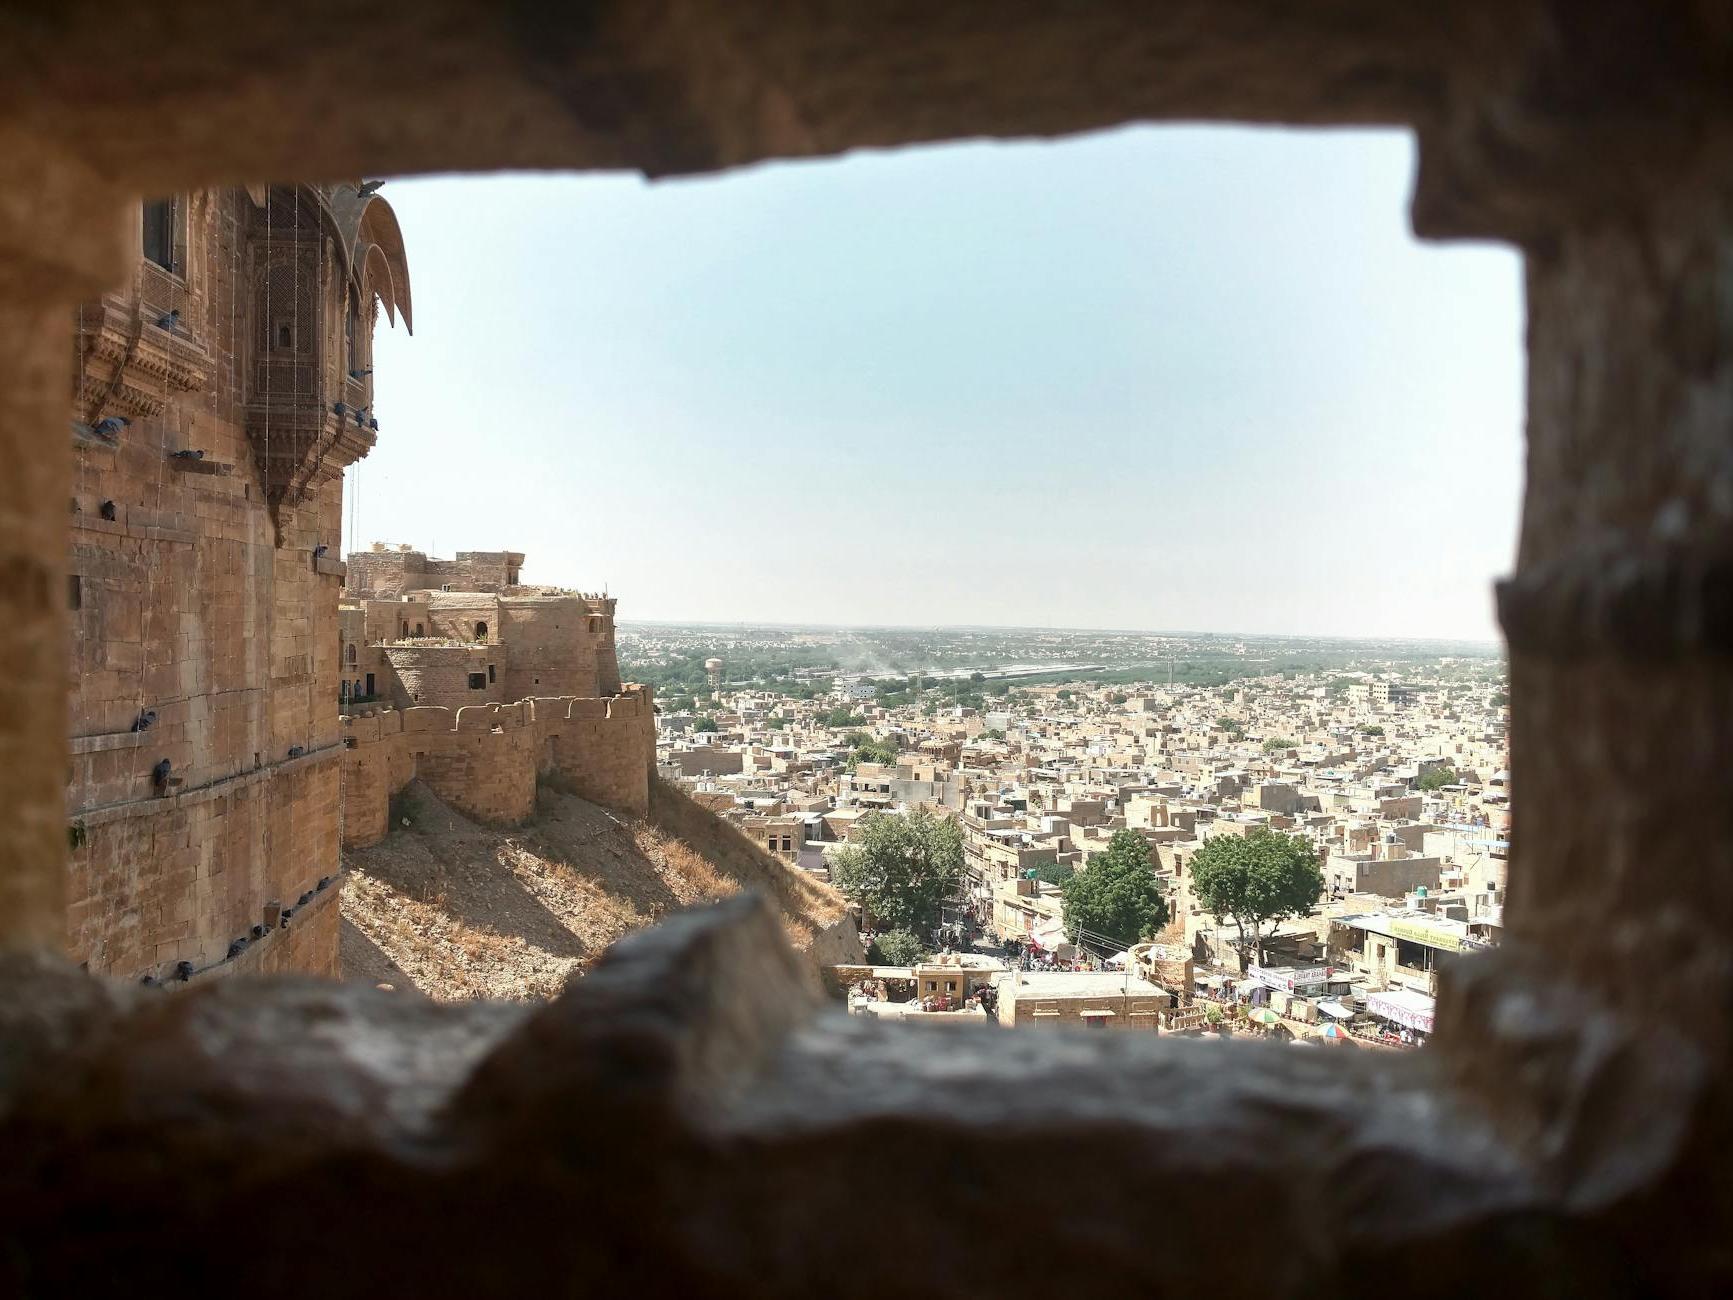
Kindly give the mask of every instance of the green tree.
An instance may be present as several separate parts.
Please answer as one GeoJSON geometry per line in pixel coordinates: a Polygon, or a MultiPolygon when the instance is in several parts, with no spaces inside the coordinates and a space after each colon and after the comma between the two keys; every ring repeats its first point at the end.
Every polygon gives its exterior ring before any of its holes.
{"type": "Polygon", "coordinates": [[[1425,792],[1434,792],[1457,780],[1455,770],[1448,766],[1440,766],[1421,774],[1415,783],[1418,789],[1425,792]]]}
{"type": "Polygon", "coordinates": [[[962,877],[963,855],[960,830],[952,820],[940,818],[923,808],[903,816],[871,812],[859,821],[853,842],[832,856],[831,880],[846,896],[868,908],[875,925],[892,930],[910,930],[919,935],[930,935],[940,923],[941,902],[955,891],[962,877]]]}
{"type": "Polygon", "coordinates": [[[870,964],[901,967],[915,965],[927,955],[928,947],[917,934],[907,929],[897,929],[884,932],[875,936],[868,952],[870,964]]]}
{"type": "Polygon", "coordinates": [[[714,718],[709,716],[701,716],[693,724],[693,731],[713,733],[718,732],[719,728],[714,718]]]}
{"type": "Polygon", "coordinates": [[[1105,851],[1091,858],[1084,870],[1075,873],[1061,884],[1066,931],[1075,943],[1082,929],[1124,945],[1151,937],[1168,921],[1168,908],[1151,865],[1149,845],[1138,832],[1123,829],[1115,832],[1105,851]]]}
{"type": "Polygon", "coordinates": [[[1381,725],[1371,724],[1363,724],[1357,729],[1361,734],[1370,737],[1381,737],[1385,734],[1385,730],[1381,725]]]}
{"type": "Polygon", "coordinates": [[[841,728],[859,724],[864,720],[847,705],[839,705],[825,713],[821,714],[819,720],[820,724],[832,728],[841,728]]]}
{"type": "Polygon", "coordinates": [[[1262,745],[1263,753],[1272,754],[1291,749],[1296,747],[1296,742],[1290,739],[1279,737],[1272,737],[1265,740],[1262,745]]]}
{"type": "Polygon", "coordinates": [[[846,766],[848,771],[852,773],[864,762],[892,765],[896,762],[897,752],[889,746],[877,743],[862,737],[859,743],[855,744],[846,766]]]}
{"type": "Polygon", "coordinates": [[[1061,864],[1055,859],[1038,862],[1034,867],[1037,879],[1046,883],[1062,886],[1075,875],[1074,868],[1067,864],[1061,864]]]}
{"type": "Polygon", "coordinates": [[[1303,837],[1260,829],[1246,836],[1218,835],[1209,838],[1191,860],[1193,896],[1221,923],[1231,920],[1239,933],[1235,945],[1242,975],[1255,954],[1266,926],[1284,918],[1308,915],[1320,897],[1324,884],[1314,848],[1303,837]]]}

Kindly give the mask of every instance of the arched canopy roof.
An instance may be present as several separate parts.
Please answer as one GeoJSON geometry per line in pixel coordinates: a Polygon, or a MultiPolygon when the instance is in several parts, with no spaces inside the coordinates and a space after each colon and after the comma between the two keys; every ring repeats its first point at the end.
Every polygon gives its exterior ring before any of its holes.
{"type": "Polygon", "coordinates": [[[413,333],[411,286],[401,230],[390,204],[376,194],[362,195],[358,183],[346,182],[332,187],[327,202],[340,239],[357,299],[364,303],[369,295],[378,295],[392,324],[400,313],[409,332],[413,333]]]}

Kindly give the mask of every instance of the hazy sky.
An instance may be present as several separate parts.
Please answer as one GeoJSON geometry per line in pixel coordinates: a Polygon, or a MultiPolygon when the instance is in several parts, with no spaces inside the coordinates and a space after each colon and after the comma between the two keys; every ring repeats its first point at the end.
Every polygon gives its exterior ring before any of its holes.
{"type": "Polygon", "coordinates": [[[1172,128],[1137,128],[1057,143],[967,144],[762,167],[718,177],[650,184],[634,176],[445,178],[387,184],[408,243],[417,335],[380,326],[375,347],[380,445],[360,467],[357,535],[435,550],[524,550],[526,580],[612,590],[624,618],[897,624],[962,623],[1334,634],[1493,637],[1489,581],[1510,567],[1520,482],[1521,312],[1519,261],[1502,247],[1419,245],[1406,228],[1413,150],[1407,135],[1172,128]]]}

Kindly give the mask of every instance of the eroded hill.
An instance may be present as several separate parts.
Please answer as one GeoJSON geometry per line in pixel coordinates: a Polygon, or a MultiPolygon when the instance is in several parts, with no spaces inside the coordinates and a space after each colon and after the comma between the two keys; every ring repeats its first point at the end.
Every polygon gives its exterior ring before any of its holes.
{"type": "Polygon", "coordinates": [[[653,784],[650,818],[640,821],[551,789],[539,791],[536,815],[527,826],[506,830],[479,825],[452,810],[417,782],[394,804],[392,831],[383,842],[344,854],[342,960],[346,977],[414,989],[438,999],[549,997],[594,961],[612,941],[679,908],[751,888],[778,903],[789,939],[817,965],[859,959],[860,942],[839,894],[771,857],[734,828],[669,785],[653,784]]]}

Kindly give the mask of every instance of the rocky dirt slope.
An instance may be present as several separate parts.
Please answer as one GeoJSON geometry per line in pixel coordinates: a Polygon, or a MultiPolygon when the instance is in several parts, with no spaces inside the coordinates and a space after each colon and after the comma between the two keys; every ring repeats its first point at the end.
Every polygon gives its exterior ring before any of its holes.
{"type": "Polygon", "coordinates": [[[860,941],[836,891],[786,866],[671,786],[656,784],[649,819],[639,821],[555,790],[540,791],[536,816],[525,827],[503,830],[468,821],[416,782],[394,803],[392,832],[382,844],[345,853],[346,876],[342,897],[342,959],[345,977],[417,990],[438,999],[551,997],[622,934],[654,923],[671,910],[753,888],[778,903],[789,939],[818,965],[859,959],[860,941]]]}

